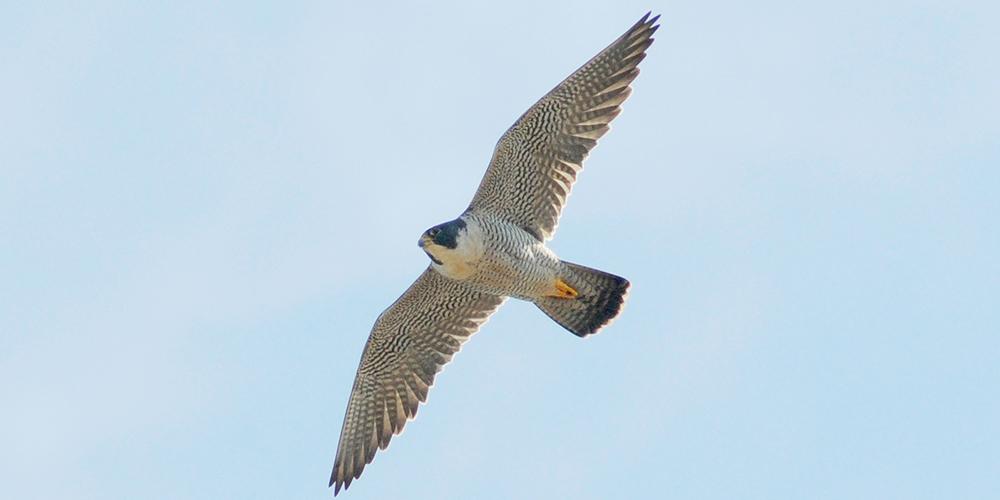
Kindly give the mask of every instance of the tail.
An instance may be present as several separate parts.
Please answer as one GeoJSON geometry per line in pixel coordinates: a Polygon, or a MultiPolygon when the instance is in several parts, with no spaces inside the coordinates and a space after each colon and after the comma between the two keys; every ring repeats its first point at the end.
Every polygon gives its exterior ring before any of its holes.
{"type": "Polygon", "coordinates": [[[612,322],[622,310],[630,285],[626,279],[605,272],[563,261],[568,275],[559,277],[577,291],[578,295],[573,298],[543,297],[535,300],[535,304],[548,316],[575,335],[582,337],[595,333],[612,322]]]}

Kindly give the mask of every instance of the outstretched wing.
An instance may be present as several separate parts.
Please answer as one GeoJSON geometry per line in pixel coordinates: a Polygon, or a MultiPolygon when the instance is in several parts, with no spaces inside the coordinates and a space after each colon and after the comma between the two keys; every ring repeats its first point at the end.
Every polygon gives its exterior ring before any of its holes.
{"type": "Polygon", "coordinates": [[[543,97],[518,119],[503,135],[496,146],[491,163],[469,207],[469,211],[490,213],[518,225],[544,241],[552,236],[558,224],[558,219],[584,160],[600,138],[609,130],[609,124],[620,112],[620,106],[632,92],[629,85],[639,73],[637,66],[653,41],[652,35],[657,29],[658,16],[651,18],[647,14],[623,35],[543,97]]]}
{"type": "Polygon", "coordinates": [[[448,278],[429,267],[376,321],[364,350],[346,412],[330,483],[335,489],[335,494],[359,477],[364,467],[372,461],[377,450],[386,448],[392,436],[401,432],[406,422],[415,416],[419,403],[424,402],[436,375],[469,338],[503,302],[505,298],[475,291],[460,282],[448,278]]]}

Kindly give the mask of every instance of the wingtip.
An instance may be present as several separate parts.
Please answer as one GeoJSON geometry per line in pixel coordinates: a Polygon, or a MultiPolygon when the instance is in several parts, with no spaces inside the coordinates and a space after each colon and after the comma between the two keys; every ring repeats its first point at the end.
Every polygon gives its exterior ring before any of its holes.
{"type": "Polygon", "coordinates": [[[651,25],[656,23],[660,19],[661,15],[659,14],[653,16],[651,10],[646,12],[638,22],[638,24],[647,24],[651,25]]]}
{"type": "Polygon", "coordinates": [[[343,486],[343,479],[337,476],[337,468],[335,467],[330,479],[328,487],[334,487],[334,497],[339,493],[343,486]]]}
{"type": "Polygon", "coordinates": [[[334,496],[336,496],[342,489],[345,490],[349,487],[351,478],[350,474],[344,475],[338,475],[338,470],[340,463],[338,460],[331,475],[328,487],[334,487],[334,496]]]}
{"type": "Polygon", "coordinates": [[[635,24],[629,31],[631,33],[644,32],[648,32],[648,36],[655,32],[659,25],[657,23],[660,18],[660,14],[650,17],[652,14],[651,10],[644,15],[635,24]]]}

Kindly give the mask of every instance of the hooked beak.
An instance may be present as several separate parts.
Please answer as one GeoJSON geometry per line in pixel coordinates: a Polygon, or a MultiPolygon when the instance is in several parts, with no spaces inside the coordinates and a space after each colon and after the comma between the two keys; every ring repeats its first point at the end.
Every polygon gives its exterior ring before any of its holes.
{"type": "Polygon", "coordinates": [[[425,234],[418,240],[418,245],[433,262],[439,265],[443,265],[443,262],[433,256],[426,248],[428,246],[432,244],[431,238],[425,234]]]}

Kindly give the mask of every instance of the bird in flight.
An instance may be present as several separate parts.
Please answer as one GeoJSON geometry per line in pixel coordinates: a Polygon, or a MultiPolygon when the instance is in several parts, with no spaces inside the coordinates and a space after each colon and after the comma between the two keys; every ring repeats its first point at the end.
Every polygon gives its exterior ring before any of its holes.
{"type": "Polygon", "coordinates": [[[653,41],[658,19],[647,14],[621,36],[530,107],[499,139],[487,170],[471,202],[458,218],[427,229],[417,242],[430,259],[430,265],[402,295],[378,317],[365,346],[349,400],[330,481],[335,495],[359,478],[363,470],[417,412],[419,404],[425,401],[436,374],[509,296],[531,302],[561,326],[580,337],[591,335],[610,323],[621,312],[630,284],[625,278],[559,259],[544,243],[554,235],[560,215],[584,161],[631,93],[630,83],[639,75],[639,65],[653,41]]]}

